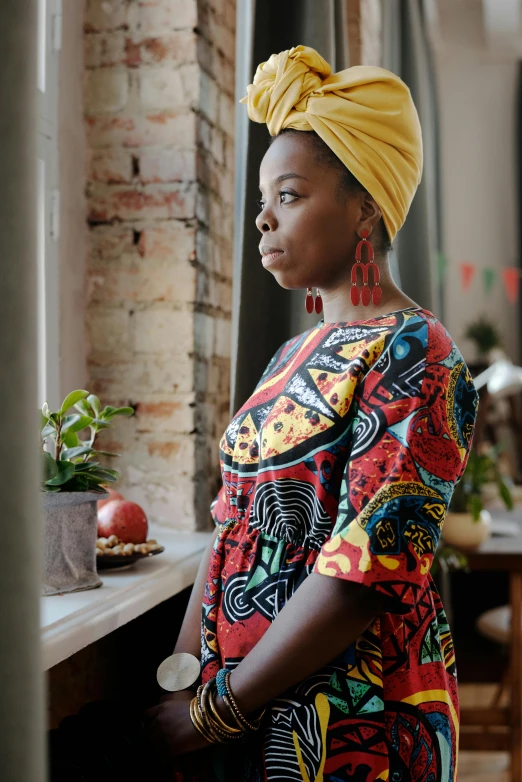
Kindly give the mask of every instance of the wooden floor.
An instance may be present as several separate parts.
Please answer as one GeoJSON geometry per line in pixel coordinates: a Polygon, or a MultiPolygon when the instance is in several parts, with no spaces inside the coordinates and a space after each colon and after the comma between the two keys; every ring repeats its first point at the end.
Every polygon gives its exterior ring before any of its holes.
{"type": "MultiPolygon", "coordinates": [[[[509,771],[509,754],[501,752],[474,752],[462,751],[459,757],[458,776],[459,782],[511,782],[509,771]]],[[[496,689],[495,685],[484,685],[462,684],[459,689],[460,703],[462,707],[483,707],[489,705],[496,689]]]]}

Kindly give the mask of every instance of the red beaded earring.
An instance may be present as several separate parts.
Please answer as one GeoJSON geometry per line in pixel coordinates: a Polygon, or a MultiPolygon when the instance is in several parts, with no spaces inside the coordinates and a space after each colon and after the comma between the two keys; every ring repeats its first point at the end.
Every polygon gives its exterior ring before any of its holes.
{"type": "Polygon", "coordinates": [[[319,289],[317,289],[317,293],[314,301],[314,298],[311,287],[307,287],[307,293],[305,299],[305,307],[308,314],[313,313],[315,309],[316,314],[321,314],[323,307],[322,298],[319,289]]]}
{"type": "Polygon", "coordinates": [[[380,284],[380,279],[379,270],[374,261],[374,252],[372,244],[368,240],[370,233],[367,229],[361,231],[360,236],[361,238],[356,248],[356,263],[353,265],[351,275],[351,300],[353,305],[357,306],[361,301],[364,306],[369,306],[371,299],[376,307],[380,304],[382,296],[382,290],[380,284]],[[359,268],[362,273],[362,291],[360,291],[357,285],[357,271],[359,268]],[[362,264],[362,249],[364,245],[367,249],[368,263],[362,264]],[[368,273],[371,268],[373,272],[373,287],[371,291],[368,282],[368,273]]]}

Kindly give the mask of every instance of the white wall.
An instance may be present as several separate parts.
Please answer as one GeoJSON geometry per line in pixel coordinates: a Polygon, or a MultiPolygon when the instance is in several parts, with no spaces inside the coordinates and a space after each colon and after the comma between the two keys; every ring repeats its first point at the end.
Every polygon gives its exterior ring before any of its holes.
{"type": "Polygon", "coordinates": [[[83,91],[84,70],[83,65],[83,30],[84,0],[63,3],[62,51],[60,55],[59,78],[59,154],[60,176],[60,385],[61,397],[75,388],[84,388],[87,381],[85,327],[85,286],[86,224],[85,189],[85,145],[83,91]]]}
{"type": "Polygon", "coordinates": [[[518,72],[517,57],[512,53],[492,50],[485,41],[480,0],[439,0],[440,40],[437,45],[436,62],[440,104],[442,176],[442,199],[445,248],[450,262],[445,285],[445,324],[468,361],[474,358],[473,345],[461,337],[467,324],[483,313],[496,323],[504,335],[507,349],[513,360],[520,363],[520,341],[517,305],[509,304],[500,276],[489,296],[485,296],[481,268],[487,266],[499,269],[517,264],[515,124],[515,106],[518,72]],[[472,261],[479,267],[469,292],[461,292],[459,261],[472,261]]]}

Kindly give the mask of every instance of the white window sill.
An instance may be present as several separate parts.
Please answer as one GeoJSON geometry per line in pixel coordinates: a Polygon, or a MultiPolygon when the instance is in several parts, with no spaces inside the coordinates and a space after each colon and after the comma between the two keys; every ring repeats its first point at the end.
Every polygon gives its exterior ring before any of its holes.
{"type": "Polygon", "coordinates": [[[194,582],[202,554],[210,539],[211,533],[189,533],[173,531],[166,528],[152,528],[148,536],[155,539],[166,548],[162,554],[140,561],[130,568],[123,570],[104,570],[99,573],[104,585],[96,589],[56,596],[41,598],[41,629],[43,668],[47,670],[57,664],[183,590],[194,582]]]}

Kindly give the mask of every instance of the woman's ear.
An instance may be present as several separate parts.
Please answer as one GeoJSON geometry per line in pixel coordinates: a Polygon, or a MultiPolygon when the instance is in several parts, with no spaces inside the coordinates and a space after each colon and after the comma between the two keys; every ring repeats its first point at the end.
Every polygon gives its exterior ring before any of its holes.
{"type": "Polygon", "coordinates": [[[361,202],[360,221],[359,230],[368,230],[370,234],[381,219],[382,215],[380,208],[372,197],[368,192],[363,192],[361,202]]]}

